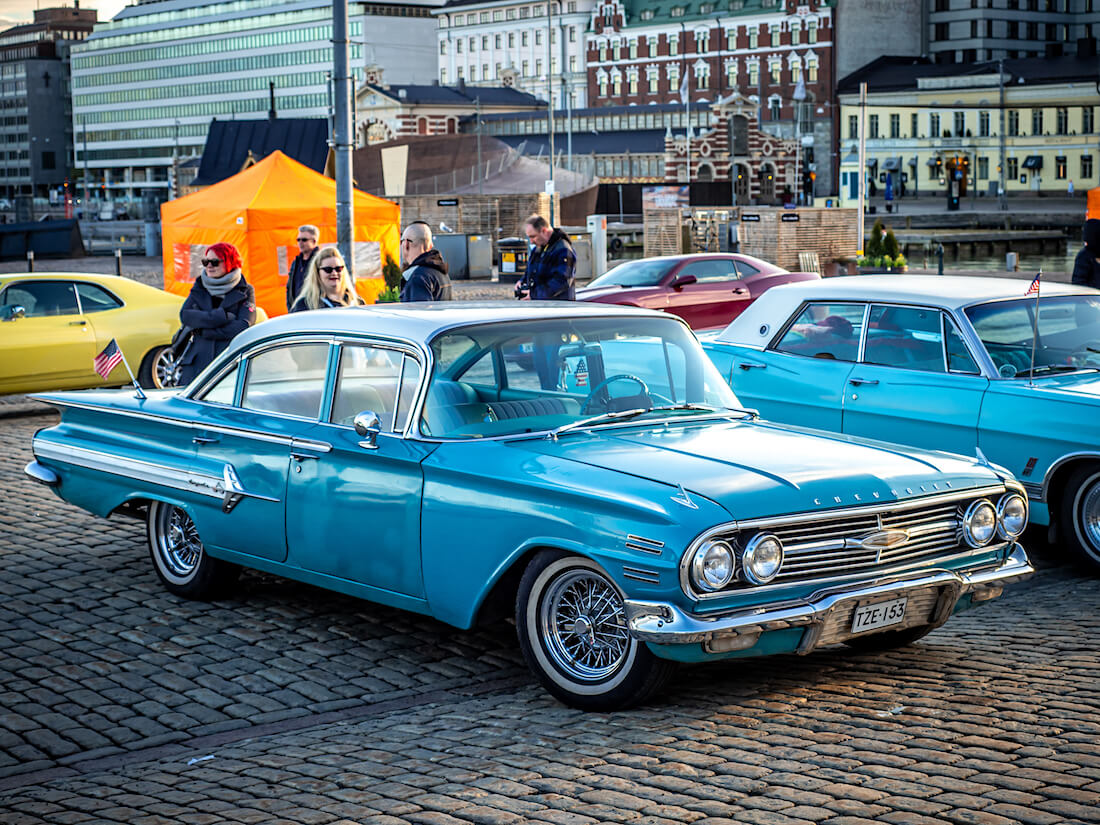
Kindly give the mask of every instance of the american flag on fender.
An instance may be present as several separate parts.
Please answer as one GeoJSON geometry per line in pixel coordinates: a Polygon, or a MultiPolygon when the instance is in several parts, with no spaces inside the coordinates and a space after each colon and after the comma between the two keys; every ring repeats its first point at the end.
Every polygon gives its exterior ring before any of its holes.
{"type": "Polygon", "coordinates": [[[105,380],[112,371],[123,359],[123,355],[115,339],[112,339],[102,352],[95,356],[93,363],[95,371],[105,380]]]}
{"type": "Polygon", "coordinates": [[[1040,283],[1042,272],[1040,272],[1034,278],[1025,294],[1026,297],[1032,294],[1038,294],[1040,287],[1040,283]]]}

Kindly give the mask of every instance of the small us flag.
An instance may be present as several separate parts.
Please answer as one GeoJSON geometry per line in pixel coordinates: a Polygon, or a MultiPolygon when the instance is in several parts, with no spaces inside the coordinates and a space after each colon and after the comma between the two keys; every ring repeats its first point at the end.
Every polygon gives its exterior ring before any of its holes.
{"type": "Polygon", "coordinates": [[[123,355],[117,344],[116,340],[112,339],[102,352],[95,356],[93,363],[95,371],[104,379],[107,379],[112,370],[123,360],[123,355]]]}
{"type": "Polygon", "coordinates": [[[1028,289],[1025,293],[1025,297],[1030,295],[1039,293],[1040,285],[1040,281],[1042,274],[1041,272],[1035,276],[1028,289]]]}

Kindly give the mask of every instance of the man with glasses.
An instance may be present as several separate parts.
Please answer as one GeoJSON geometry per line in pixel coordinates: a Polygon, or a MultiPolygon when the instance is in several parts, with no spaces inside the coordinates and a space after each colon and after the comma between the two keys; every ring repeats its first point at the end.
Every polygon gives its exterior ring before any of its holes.
{"type": "Polygon", "coordinates": [[[405,228],[400,244],[400,254],[402,263],[406,268],[402,274],[401,302],[432,301],[452,300],[452,291],[447,265],[438,251],[433,248],[431,228],[425,221],[415,221],[405,228]]]}
{"type": "Polygon", "coordinates": [[[300,251],[291,264],[288,275],[286,287],[286,304],[288,312],[297,299],[301,291],[313,257],[318,249],[319,229],[313,225],[301,225],[297,231],[297,243],[300,251]]]}

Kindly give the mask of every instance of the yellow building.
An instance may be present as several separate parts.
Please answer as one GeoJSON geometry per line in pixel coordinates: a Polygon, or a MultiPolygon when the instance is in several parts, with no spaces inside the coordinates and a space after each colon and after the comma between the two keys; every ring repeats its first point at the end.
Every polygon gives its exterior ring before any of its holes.
{"type": "Polygon", "coordinates": [[[865,149],[868,191],[883,195],[888,174],[894,198],[913,195],[975,197],[997,197],[1003,160],[1006,195],[1083,193],[1097,184],[1097,165],[1100,149],[1097,113],[1100,104],[1096,56],[1017,59],[976,64],[933,64],[914,58],[882,57],[843,79],[837,87],[841,115],[839,151],[841,205],[853,205],[858,196],[860,83],[867,83],[865,149]]]}

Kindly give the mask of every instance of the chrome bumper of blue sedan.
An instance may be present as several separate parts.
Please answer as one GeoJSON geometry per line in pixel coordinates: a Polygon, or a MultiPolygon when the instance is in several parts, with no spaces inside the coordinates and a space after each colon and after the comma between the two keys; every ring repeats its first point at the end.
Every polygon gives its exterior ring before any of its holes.
{"type": "Polygon", "coordinates": [[[918,625],[938,626],[946,621],[961,598],[969,594],[975,603],[998,597],[1004,585],[1025,580],[1035,572],[1023,548],[1017,544],[1013,546],[1008,557],[997,566],[971,572],[934,571],[847,587],[820,591],[808,600],[746,609],[710,616],[694,616],[668,603],[627,600],[625,604],[629,630],[639,640],[656,644],[702,644],[707,652],[724,653],[751,648],[764,632],[802,627],[807,628],[796,651],[801,654],[850,638],[851,617],[854,610],[863,604],[907,597],[913,607],[910,618],[902,625],[885,628],[891,630],[918,625]]]}

